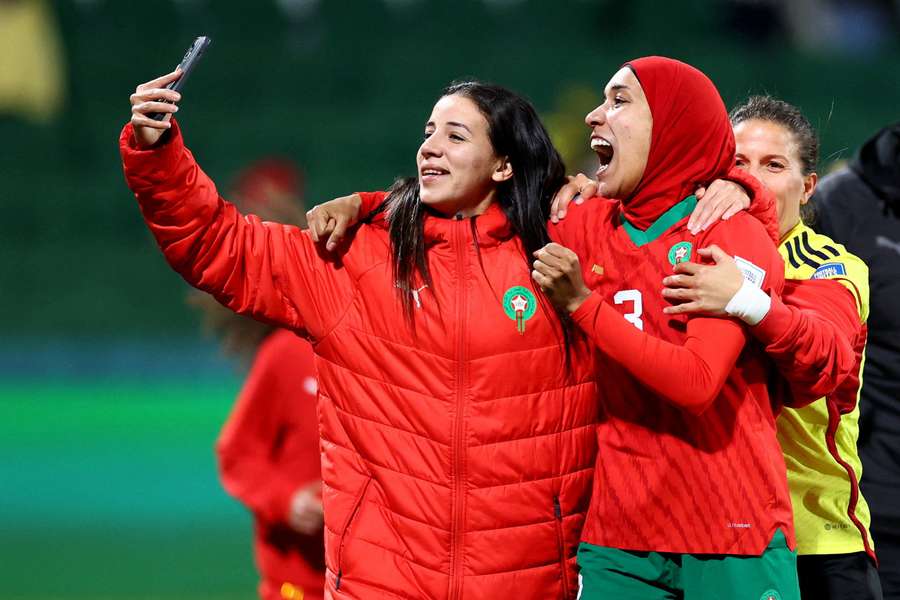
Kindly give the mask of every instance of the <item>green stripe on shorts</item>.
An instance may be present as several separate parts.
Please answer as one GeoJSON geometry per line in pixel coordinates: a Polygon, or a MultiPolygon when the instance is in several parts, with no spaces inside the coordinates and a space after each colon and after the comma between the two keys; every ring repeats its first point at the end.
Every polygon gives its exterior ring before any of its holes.
{"type": "Polygon", "coordinates": [[[705,554],[682,554],[629,551],[581,543],[578,550],[579,580],[579,600],[723,600],[800,600],[796,563],[796,553],[788,549],[784,534],[778,529],[764,553],[759,556],[705,554]]]}

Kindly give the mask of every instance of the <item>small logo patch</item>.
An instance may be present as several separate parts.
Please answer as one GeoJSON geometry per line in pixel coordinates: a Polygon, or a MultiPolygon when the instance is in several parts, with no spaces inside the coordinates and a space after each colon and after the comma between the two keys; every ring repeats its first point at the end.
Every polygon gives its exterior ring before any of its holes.
{"type": "Polygon", "coordinates": [[[513,286],[506,291],[502,300],[502,304],[504,311],[509,318],[515,321],[520,335],[524,335],[525,329],[525,322],[531,318],[535,313],[537,308],[537,301],[532,291],[524,286],[513,286]]]}
{"type": "Polygon", "coordinates": [[[668,260],[673,266],[682,262],[687,262],[691,260],[692,244],[689,242],[679,242],[671,247],[668,254],[668,260]]]}
{"type": "Polygon", "coordinates": [[[770,589],[766,591],[760,596],[760,600],[782,600],[782,596],[775,590],[770,589]]]}
{"type": "Polygon", "coordinates": [[[604,268],[598,264],[594,263],[591,269],[592,272],[597,275],[602,277],[604,274],[604,268]]]}
{"type": "Polygon", "coordinates": [[[744,279],[758,288],[762,288],[766,273],[765,270],[757,266],[751,262],[736,255],[734,259],[738,267],[743,275],[744,279]]]}
{"type": "Polygon", "coordinates": [[[811,277],[811,279],[826,279],[846,275],[846,269],[844,263],[835,262],[824,264],[817,268],[811,277]]]}
{"type": "Polygon", "coordinates": [[[396,288],[407,291],[412,295],[416,308],[422,309],[421,293],[428,287],[427,284],[420,287],[416,289],[410,289],[406,286],[398,281],[394,283],[396,288]]]}

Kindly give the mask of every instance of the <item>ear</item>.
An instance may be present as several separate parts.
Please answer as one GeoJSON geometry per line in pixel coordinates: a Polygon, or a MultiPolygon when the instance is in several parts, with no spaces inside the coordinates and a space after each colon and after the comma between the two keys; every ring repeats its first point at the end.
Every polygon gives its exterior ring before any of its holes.
{"type": "Polygon", "coordinates": [[[814,172],[803,178],[804,187],[803,196],[800,202],[801,205],[805,205],[814,193],[817,183],[817,174],[814,172]]]}
{"type": "Polygon", "coordinates": [[[492,180],[499,183],[509,180],[513,175],[513,169],[511,164],[507,157],[503,157],[499,162],[495,170],[492,175],[492,180]]]}

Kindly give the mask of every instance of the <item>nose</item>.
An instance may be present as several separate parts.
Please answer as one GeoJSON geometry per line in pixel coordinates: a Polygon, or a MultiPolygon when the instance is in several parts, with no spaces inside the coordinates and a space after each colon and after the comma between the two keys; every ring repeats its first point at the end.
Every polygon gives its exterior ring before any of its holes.
{"type": "Polygon", "coordinates": [[[604,124],[606,120],[605,115],[605,110],[603,105],[600,105],[586,115],[585,120],[586,125],[591,128],[604,124]]]}
{"type": "Polygon", "coordinates": [[[764,179],[762,176],[762,167],[759,163],[753,162],[748,165],[747,171],[758,180],[763,181],[764,179]]]}
{"type": "Polygon", "coordinates": [[[437,134],[432,134],[424,140],[420,147],[420,153],[423,158],[428,158],[440,156],[444,153],[441,146],[437,139],[437,134]]]}

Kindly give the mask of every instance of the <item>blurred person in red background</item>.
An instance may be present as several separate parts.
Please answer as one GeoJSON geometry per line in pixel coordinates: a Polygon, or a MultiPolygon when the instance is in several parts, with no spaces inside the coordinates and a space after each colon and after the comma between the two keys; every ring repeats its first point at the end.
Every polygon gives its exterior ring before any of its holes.
{"type": "MultiPolygon", "coordinates": [[[[202,292],[191,291],[188,301],[202,311],[206,328],[219,335],[224,351],[248,363],[249,371],[236,403],[218,438],[216,449],[223,487],[252,512],[254,517],[256,563],[261,575],[259,593],[262,600],[314,600],[323,598],[324,577],[323,513],[316,408],[317,388],[312,348],[309,343],[287,330],[279,329],[233,313],[202,292]]],[[[302,176],[290,162],[279,159],[266,159],[251,165],[237,177],[233,195],[244,210],[266,220],[303,225],[305,221],[302,208],[302,176]]]]}

